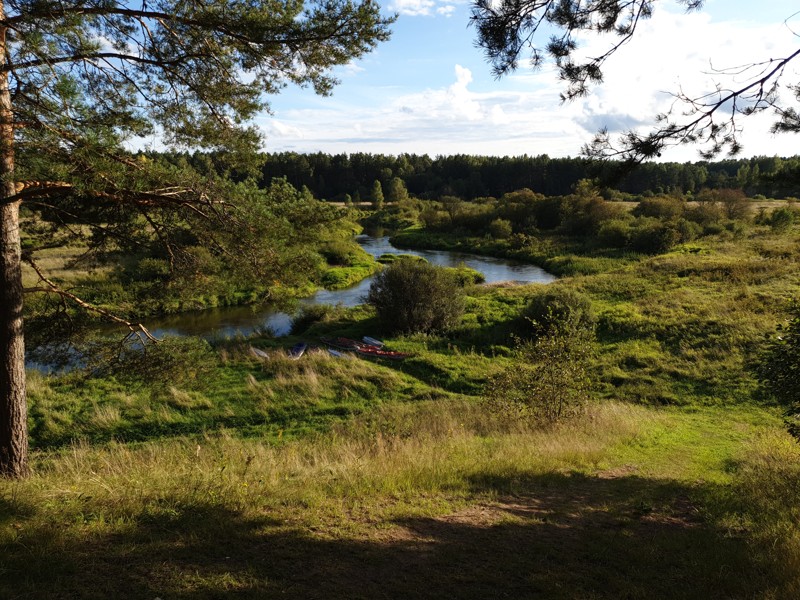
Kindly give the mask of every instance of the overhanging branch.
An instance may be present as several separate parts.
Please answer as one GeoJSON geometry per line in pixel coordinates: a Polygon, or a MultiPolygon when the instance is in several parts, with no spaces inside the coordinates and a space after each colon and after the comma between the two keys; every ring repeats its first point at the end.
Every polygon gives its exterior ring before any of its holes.
{"type": "Polygon", "coordinates": [[[62,289],[46,277],[33,259],[28,256],[22,259],[32,267],[37,274],[40,280],[47,287],[38,287],[26,288],[22,291],[26,293],[46,293],[55,294],[61,297],[69,300],[86,310],[93,312],[114,323],[127,327],[131,333],[139,337],[143,342],[146,340],[157,344],[160,340],[153,336],[142,323],[134,323],[116,315],[107,310],[91,304],[85,301],[76,295],[62,289]]]}

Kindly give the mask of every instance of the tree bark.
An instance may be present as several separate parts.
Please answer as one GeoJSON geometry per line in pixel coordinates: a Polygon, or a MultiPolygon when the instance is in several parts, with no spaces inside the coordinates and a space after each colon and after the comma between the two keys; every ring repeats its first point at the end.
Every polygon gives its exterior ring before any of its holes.
{"type": "MultiPolygon", "coordinates": [[[[23,323],[23,289],[21,273],[21,250],[19,213],[20,201],[3,202],[15,195],[14,166],[14,139],[13,116],[7,71],[0,74],[0,476],[19,478],[28,473],[27,456],[28,452],[26,386],[23,323]]],[[[7,62],[6,28],[0,26],[0,57],[7,62]]],[[[5,16],[4,7],[0,2],[0,22],[5,16]]]]}

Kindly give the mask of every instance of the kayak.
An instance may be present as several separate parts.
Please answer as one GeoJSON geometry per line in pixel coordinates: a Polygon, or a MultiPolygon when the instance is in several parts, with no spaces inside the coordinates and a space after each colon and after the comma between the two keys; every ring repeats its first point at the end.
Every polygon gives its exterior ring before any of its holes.
{"type": "Polygon", "coordinates": [[[299,342],[292,347],[287,353],[288,353],[289,358],[296,360],[300,358],[305,352],[307,348],[307,344],[304,342],[299,342]]]}
{"type": "Polygon", "coordinates": [[[369,345],[381,348],[384,346],[384,342],[369,336],[364,336],[362,339],[363,342],[369,345]]]}
{"type": "Polygon", "coordinates": [[[377,358],[382,358],[394,360],[401,360],[409,357],[411,354],[394,351],[386,350],[372,346],[367,345],[363,345],[355,350],[361,356],[377,358]]]}
{"type": "Polygon", "coordinates": [[[250,350],[251,354],[258,358],[265,359],[269,359],[269,354],[266,352],[258,348],[251,346],[250,345],[250,350]]]}

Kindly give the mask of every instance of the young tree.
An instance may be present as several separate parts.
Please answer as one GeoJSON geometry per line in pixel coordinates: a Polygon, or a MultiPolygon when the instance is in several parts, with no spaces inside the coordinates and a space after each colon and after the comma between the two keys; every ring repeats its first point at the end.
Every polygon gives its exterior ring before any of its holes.
{"type": "Polygon", "coordinates": [[[590,329],[578,327],[565,327],[552,330],[534,340],[520,341],[515,351],[515,362],[489,380],[484,393],[491,410],[499,415],[516,420],[528,421],[532,424],[542,426],[552,425],[562,420],[579,414],[588,399],[591,387],[590,361],[593,351],[593,333],[590,329]]]}
{"type": "MultiPolygon", "coordinates": [[[[591,0],[581,1],[529,0],[473,0],[471,23],[477,28],[479,46],[483,48],[496,76],[500,77],[517,69],[522,54],[529,53],[533,67],[540,67],[548,58],[552,60],[567,88],[562,94],[562,100],[570,100],[587,95],[590,85],[602,83],[604,65],[621,46],[634,36],[638,25],[651,16],[658,0],[591,0]],[[585,33],[608,34],[615,37],[605,52],[581,61],[577,60],[578,36],[585,33]],[[539,40],[545,30],[551,34],[545,43],[539,40]]],[[[741,149],[738,139],[739,118],[773,109],[777,119],[772,128],[772,132],[800,132],[800,114],[795,108],[787,106],[781,100],[782,77],[789,72],[788,65],[800,55],[800,49],[782,57],[767,56],[748,66],[717,72],[721,78],[731,78],[731,86],[721,83],[710,93],[692,97],[681,92],[676,95],[681,108],[657,117],[658,127],[645,135],[629,130],[616,142],[603,130],[584,151],[592,157],[620,157],[634,163],[658,156],[665,146],[686,143],[698,143],[706,147],[700,154],[709,159],[726,149],[731,156],[741,149]]],[[[702,9],[704,0],[676,0],[689,11],[702,9]]],[[[800,83],[794,82],[784,86],[796,100],[800,100],[800,83]]]]}
{"type": "Polygon", "coordinates": [[[387,196],[389,202],[396,203],[401,202],[409,198],[408,192],[404,181],[399,177],[395,177],[390,180],[387,196]]]}
{"type": "MultiPolygon", "coordinates": [[[[255,223],[267,226],[271,215],[248,190],[234,195],[230,185],[196,176],[193,172],[125,153],[124,144],[143,136],[159,135],[165,143],[176,146],[229,150],[240,165],[261,144],[260,136],[248,120],[268,107],[265,98],[291,82],[327,95],[336,82],[329,70],[363,55],[389,36],[390,22],[372,0],[312,0],[307,4],[285,0],[256,2],[167,0],[122,2],[118,0],[6,0],[0,7],[0,49],[4,58],[0,75],[0,442],[0,475],[18,477],[27,472],[27,449],[21,261],[26,260],[36,269],[35,257],[21,252],[19,209],[24,201],[37,210],[57,212],[60,224],[94,225],[93,241],[100,244],[125,237],[154,237],[162,244],[172,270],[184,265],[175,231],[216,252],[250,261],[255,268],[270,270],[270,256],[244,244],[259,232],[245,211],[260,211],[255,223]]],[[[61,289],[39,268],[40,284],[33,288],[81,304],[81,300],[61,289]]],[[[141,325],[114,317],[133,331],[148,335],[141,325]]]]}
{"type": "Polygon", "coordinates": [[[757,373],[763,389],[784,407],[786,420],[789,430],[796,438],[800,439],[800,302],[796,298],[789,307],[789,320],[778,327],[778,334],[770,338],[757,363],[757,373]]]}
{"type": "Polygon", "coordinates": [[[384,204],[384,195],[382,190],[382,186],[379,180],[375,180],[372,187],[371,196],[374,210],[379,210],[383,208],[384,204]]]}

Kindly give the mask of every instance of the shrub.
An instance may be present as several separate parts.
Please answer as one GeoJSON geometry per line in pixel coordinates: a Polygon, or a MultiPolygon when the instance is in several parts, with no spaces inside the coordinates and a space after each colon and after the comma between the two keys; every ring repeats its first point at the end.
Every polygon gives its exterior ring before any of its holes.
{"type": "Polygon", "coordinates": [[[675,225],[680,237],[680,242],[689,242],[701,236],[703,232],[703,228],[696,222],[682,218],[677,221],[675,225]]]}
{"type": "Polygon", "coordinates": [[[635,216],[650,217],[667,220],[673,220],[683,215],[686,206],[684,201],[679,198],[663,196],[642,199],[632,212],[635,216]]]}
{"type": "Polygon", "coordinates": [[[715,203],[704,202],[690,208],[685,213],[685,218],[700,225],[706,229],[718,223],[723,218],[724,214],[722,208],[715,203]]]}
{"type": "Polygon", "coordinates": [[[797,212],[788,207],[780,207],[773,210],[769,218],[769,224],[773,230],[780,231],[785,231],[789,229],[794,222],[797,215],[797,212]]]}
{"type": "Polygon", "coordinates": [[[484,274],[477,270],[469,267],[462,263],[460,266],[448,268],[454,275],[459,286],[461,287],[465,287],[469,285],[475,285],[485,283],[485,278],[484,274]]]}
{"type": "Polygon", "coordinates": [[[370,262],[369,254],[352,241],[336,240],[324,244],[320,249],[320,253],[326,260],[329,265],[336,266],[353,266],[360,263],[370,262]]]}
{"type": "Polygon", "coordinates": [[[576,329],[567,331],[557,331],[534,340],[520,343],[516,350],[514,364],[489,380],[485,390],[485,396],[491,411],[503,417],[518,420],[527,420],[539,425],[549,425],[579,414],[588,398],[590,384],[588,365],[592,350],[592,333],[585,329],[576,329]]]}
{"type": "Polygon", "coordinates": [[[447,212],[438,209],[433,206],[428,205],[420,212],[419,217],[420,221],[426,229],[437,230],[443,229],[450,225],[451,223],[447,212]]]}
{"type": "Polygon", "coordinates": [[[763,390],[778,401],[786,410],[787,422],[790,430],[794,436],[800,438],[800,301],[795,300],[790,307],[790,319],[778,327],[778,334],[769,340],[757,366],[757,373],[763,390]]]}
{"type": "Polygon", "coordinates": [[[443,268],[419,261],[397,260],[375,277],[367,295],[367,302],[375,307],[378,318],[384,330],[391,333],[429,332],[448,329],[457,323],[464,311],[464,293],[453,273],[443,268]]]}
{"type": "Polygon", "coordinates": [[[291,333],[295,335],[303,333],[310,327],[316,323],[328,320],[337,310],[332,306],[327,304],[307,304],[302,306],[297,314],[292,320],[291,333]]]}
{"type": "Polygon", "coordinates": [[[140,260],[136,267],[136,271],[132,279],[144,282],[159,281],[164,281],[169,278],[171,271],[169,262],[163,259],[146,257],[140,260]]]}
{"type": "Polygon", "coordinates": [[[623,248],[627,246],[630,240],[631,234],[631,227],[629,222],[625,220],[619,220],[615,219],[604,222],[600,227],[598,234],[598,240],[602,246],[612,248],[623,248]]]}
{"type": "Polygon", "coordinates": [[[511,222],[506,219],[498,218],[491,222],[489,228],[489,232],[492,238],[497,239],[507,239],[512,235],[513,231],[511,222]]]}
{"type": "Polygon", "coordinates": [[[548,286],[533,297],[523,311],[523,317],[530,322],[535,336],[543,336],[552,334],[559,331],[566,331],[593,328],[595,320],[590,301],[587,297],[570,289],[552,286],[548,286]]]}
{"type": "Polygon", "coordinates": [[[674,225],[649,218],[642,218],[637,223],[631,237],[631,247],[634,251],[650,254],[655,254],[662,253],[667,251],[680,241],[681,237],[680,233],[674,225]]]}

